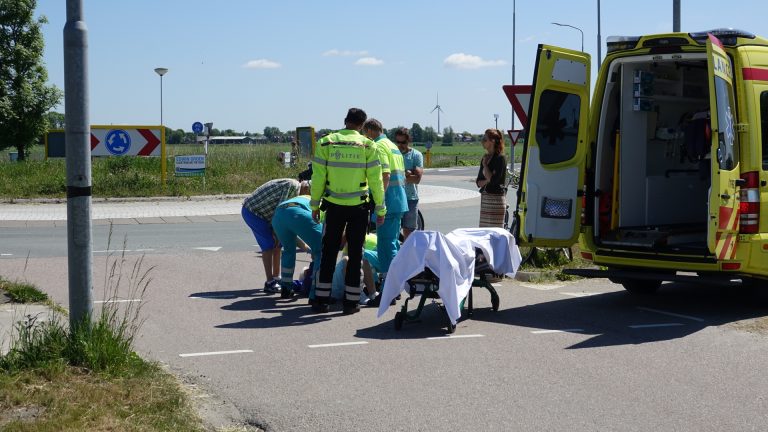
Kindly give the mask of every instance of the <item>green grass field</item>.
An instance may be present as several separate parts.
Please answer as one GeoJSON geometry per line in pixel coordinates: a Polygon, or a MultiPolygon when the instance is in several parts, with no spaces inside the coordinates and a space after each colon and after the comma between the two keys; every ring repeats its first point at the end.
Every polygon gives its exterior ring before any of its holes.
{"type": "MultiPolygon", "coordinates": [[[[295,178],[306,166],[307,158],[301,158],[296,167],[286,168],[278,161],[279,152],[291,150],[289,145],[210,145],[205,177],[174,177],[174,155],[203,154],[202,145],[167,145],[166,183],[161,182],[161,158],[117,157],[92,159],[92,181],[94,197],[191,196],[209,194],[236,194],[249,193],[257,187],[270,179],[285,177],[295,178]]],[[[9,149],[0,152],[0,199],[37,198],[63,198],[66,194],[65,159],[45,159],[43,146],[34,146],[27,160],[22,163],[9,161],[9,149]]],[[[447,146],[435,145],[430,151],[431,167],[477,166],[484,152],[479,142],[471,142],[447,146]]],[[[515,152],[517,161],[522,147],[517,146],[515,152]]],[[[426,150],[422,145],[415,145],[423,154],[426,150]]]]}

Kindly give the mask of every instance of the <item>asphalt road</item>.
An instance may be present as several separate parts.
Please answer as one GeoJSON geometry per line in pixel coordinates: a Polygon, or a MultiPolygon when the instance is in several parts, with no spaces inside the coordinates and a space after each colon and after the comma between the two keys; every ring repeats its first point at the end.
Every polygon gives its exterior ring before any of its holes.
{"type": "MultiPolygon", "coordinates": [[[[768,374],[768,340],[763,333],[751,331],[764,321],[768,300],[766,294],[680,284],[665,284],[656,296],[636,297],[604,279],[541,285],[506,280],[498,286],[502,308],[493,313],[487,293],[476,289],[474,319],[460,322],[454,336],[446,337],[442,313],[434,303],[426,307],[421,322],[407,323],[401,331],[393,330],[394,307],[378,320],[373,309],[343,317],[337,307],[327,314],[313,314],[305,301],[264,294],[261,264],[247,229],[239,221],[205,224],[127,225],[127,248],[154,250],[126,253],[125,272],[143,255],[142,272],[151,268],[149,289],[143,293],[132,289],[126,277],[117,296],[120,306],[141,305],[144,322],[135,346],[145,356],[168,365],[174,371],[236,407],[247,422],[273,431],[425,431],[568,430],[677,431],[768,430],[768,374]],[[198,244],[222,249],[193,249],[198,244]]],[[[0,274],[10,278],[24,278],[36,284],[66,306],[66,254],[40,255],[30,252],[30,258],[0,256],[0,274]]],[[[424,207],[428,228],[442,230],[476,225],[478,199],[424,207]]],[[[29,241],[30,251],[67,238],[52,227],[13,233],[17,242],[29,241]]],[[[122,255],[94,254],[95,300],[111,299],[104,291],[109,264],[122,255]]],[[[430,181],[472,185],[465,171],[431,172],[430,181]]],[[[0,230],[4,245],[13,229],[0,230]]]]}

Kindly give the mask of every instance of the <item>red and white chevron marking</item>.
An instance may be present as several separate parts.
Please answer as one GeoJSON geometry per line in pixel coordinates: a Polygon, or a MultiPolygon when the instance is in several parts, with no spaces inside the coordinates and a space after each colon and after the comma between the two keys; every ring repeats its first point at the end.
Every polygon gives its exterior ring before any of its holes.
{"type": "Polygon", "coordinates": [[[108,134],[114,130],[123,130],[130,138],[130,147],[122,156],[161,156],[161,128],[142,128],[130,127],[112,126],[111,127],[99,128],[91,127],[91,152],[92,156],[116,156],[107,149],[105,144],[105,140],[108,134]]]}

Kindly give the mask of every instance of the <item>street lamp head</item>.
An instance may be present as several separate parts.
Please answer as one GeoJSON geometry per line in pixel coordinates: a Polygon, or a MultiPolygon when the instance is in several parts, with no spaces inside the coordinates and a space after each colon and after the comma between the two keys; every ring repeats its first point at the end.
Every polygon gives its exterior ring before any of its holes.
{"type": "Polygon", "coordinates": [[[154,70],[158,75],[162,77],[164,75],[168,72],[168,70],[167,68],[157,67],[159,68],[155,68],[154,70]]]}

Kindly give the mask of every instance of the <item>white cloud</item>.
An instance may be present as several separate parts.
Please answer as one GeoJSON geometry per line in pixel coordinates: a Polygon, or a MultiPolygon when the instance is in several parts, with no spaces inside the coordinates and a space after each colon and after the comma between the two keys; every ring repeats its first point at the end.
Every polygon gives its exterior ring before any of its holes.
{"type": "Polygon", "coordinates": [[[348,56],[360,57],[367,56],[369,51],[364,50],[356,51],[332,49],[327,51],[322,54],[324,56],[337,56],[350,57],[348,56]]]}
{"type": "Polygon", "coordinates": [[[463,53],[454,53],[445,58],[444,65],[446,67],[462,69],[476,69],[486,67],[504,66],[507,63],[503,60],[485,60],[481,57],[463,53]]]}
{"type": "Polygon", "coordinates": [[[255,59],[257,60],[252,60],[243,65],[244,68],[253,69],[271,69],[280,68],[282,65],[279,63],[266,59],[255,59]]]}
{"type": "Polygon", "coordinates": [[[365,57],[358,59],[355,63],[355,65],[364,66],[379,66],[383,64],[384,64],[384,60],[378,59],[374,57],[365,57]]]}

